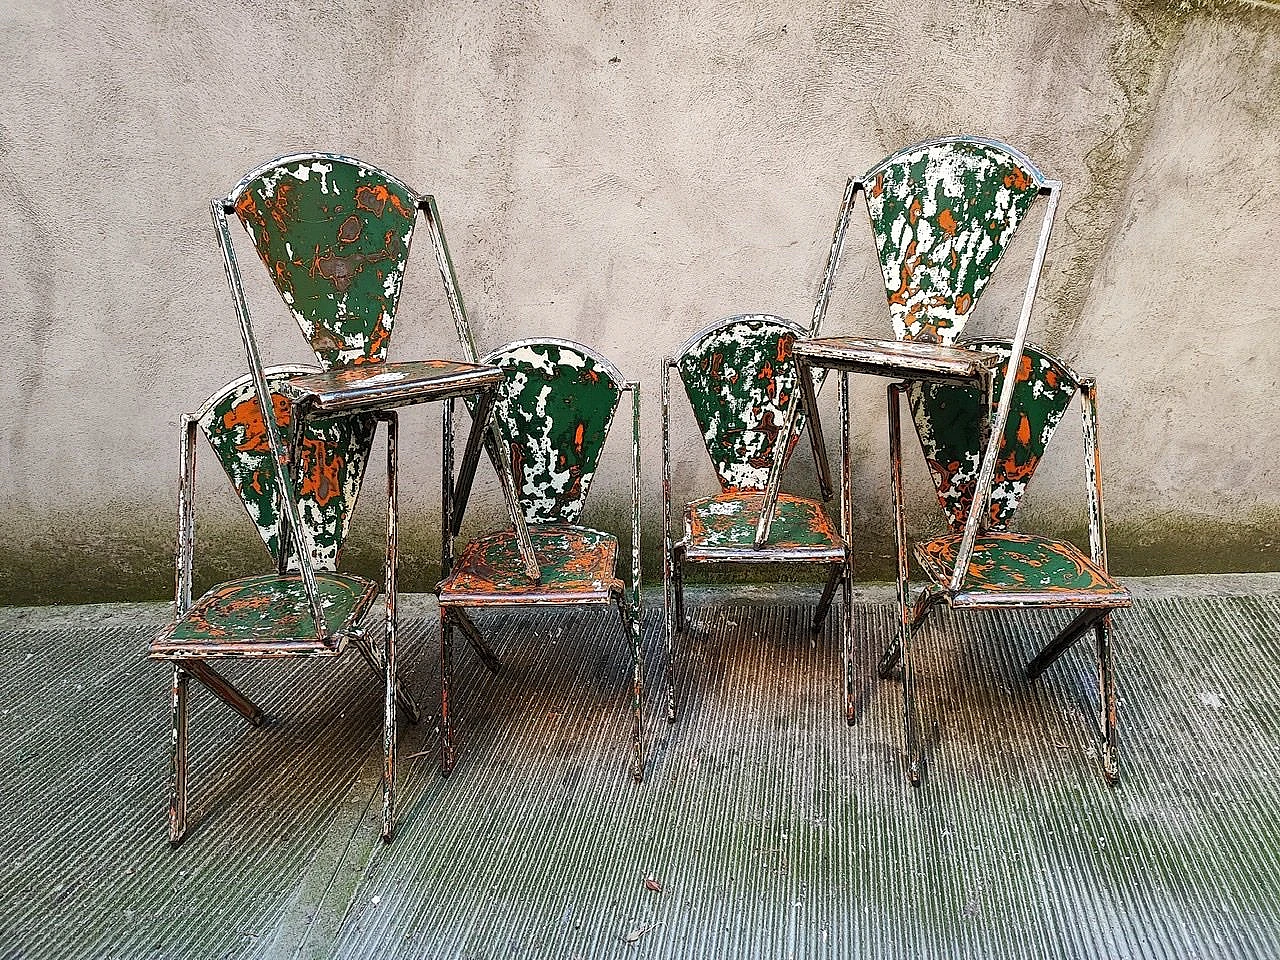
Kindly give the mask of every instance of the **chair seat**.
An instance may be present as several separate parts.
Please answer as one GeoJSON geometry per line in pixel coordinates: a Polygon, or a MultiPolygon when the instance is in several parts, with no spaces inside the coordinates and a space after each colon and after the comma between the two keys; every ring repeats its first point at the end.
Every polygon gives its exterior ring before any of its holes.
{"type": "Polygon", "coordinates": [[[792,561],[838,561],[844,558],[844,542],[820,502],[780,493],[768,540],[759,549],[755,545],[755,534],[764,496],[762,491],[734,491],[691,503],[685,508],[685,558],[691,561],[775,562],[780,559],[792,561]]]}
{"type": "MultiPolygon", "coordinates": [[[[1131,606],[1131,598],[1127,591],[1069,542],[1037,536],[1002,532],[978,536],[963,589],[950,600],[954,607],[1037,606],[1118,608],[1131,606]]],[[[957,533],[916,545],[915,556],[928,577],[940,588],[947,588],[962,537],[957,533]]]]}
{"type": "Polygon", "coordinates": [[[514,533],[510,530],[494,533],[466,544],[450,575],[439,587],[439,601],[446,605],[474,606],[528,603],[608,603],[624,586],[614,575],[618,544],[613,536],[586,527],[548,524],[530,526],[529,531],[541,572],[541,582],[535,583],[526,576],[514,533]]]}
{"type": "Polygon", "coordinates": [[[813,366],[884,377],[912,379],[921,377],[934,381],[978,382],[999,364],[999,358],[979,351],[924,342],[878,340],[852,337],[803,339],[795,344],[795,356],[813,366]]]}
{"type": "Polygon", "coordinates": [[[313,404],[317,412],[346,412],[363,409],[384,410],[409,404],[475,394],[500,382],[503,376],[496,367],[459,361],[434,359],[393,363],[364,363],[291,379],[282,385],[281,392],[293,401],[313,404]]]}
{"type": "Polygon", "coordinates": [[[360,577],[317,571],[317,585],[330,639],[324,643],[317,637],[303,581],[298,573],[263,575],[226,582],[205,593],[180,620],[168,627],[151,643],[150,656],[157,659],[181,659],[189,657],[237,656],[331,655],[341,652],[347,633],[358,624],[379,592],[378,584],[360,577]]]}

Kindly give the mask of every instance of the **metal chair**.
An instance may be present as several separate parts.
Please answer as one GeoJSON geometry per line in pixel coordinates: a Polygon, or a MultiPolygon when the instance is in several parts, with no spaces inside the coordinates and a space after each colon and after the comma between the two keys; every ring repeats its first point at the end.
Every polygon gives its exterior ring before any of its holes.
{"type": "MultiPolygon", "coordinates": [[[[767,315],[743,315],[722,319],[688,339],[677,356],[662,363],[663,443],[664,622],[666,645],[666,713],[668,721],[676,720],[674,667],[677,639],[685,630],[683,567],[685,563],[801,563],[827,565],[830,571],[813,620],[813,631],[820,631],[838,586],[843,580],[847,612],[852,589],[852,552],[847,540],[848,516],[838,530],[820,501],[776,492],[770,518],[761,517],[774,458],[783,469],[805,425],[803,403],[796,395],[798,386],[792,347],[809,332],[785,319],[767,315]],[[670,429],[670,374],[673,369],[681,382],[721,486],[720,494],[687,504],[683,512],[683,535],[676,541],[672,536],[670,429]],[[783,423],[792,409],[799,418],[783,423]],[[765,528],[757,541],[757,524],[765,528]]],[[[824,501],[833,495],[826,468],[826,453],[820,434],[809,431],[824,501]]]]}
{"type": "MultiPolygon", "coordinates": [[[[350,641],[372,667],[386,678],[387,688],[413,721],[419,719],[416,705],[385,667],[386,657],[372,645],[360,625],[379,593],[379,585],[365,578],[337,572],[338,559],[362,483],[378,418],[369,413],[308,422],[298,438],[296,459],[280,435],[282,430],[292,435],[292,407],[280,390],[290,377],[317,372],[314,367],[280,366],[263,369],[254,349],[251,353],[251,372],[216,391],[196,413],[182,416],[179,498],[176,618],[151,644],[150,657],[173,663],[170,842],[176,846],[187,833],[187,747],[188,685],[193,677],[257,727],[265,721],[263,710],[211,667],[210,661],[220,659],[339,656],[350,641]],[[277,566],[274,572],[219,584],[193,603],[191,595],[195,549],[194,490],[198,428],[204,434],[277,566]],[[264,418],[258,396],[271,396],[272,418],[264,418]],[[277,469],[296,460],[300,464],[296,486],[289,469],[277,469]]],[[[395,496],[388,498],[388,636],[394,639],[393,573],[396,517],[395,496]]],[[[395,414],[386,416],[390,475],[394,485],[395,414]]]]}
{"type": "MultiPolygon", "coordinates": [[[[956,610],[1049,608],[1073,610],[1073,617],[1025,668],[1029,681],[1037,678],[1080,638],[1094,634],[1099,696],[1098,733],[1102,774],[1109,783],[1117,782],[1115,668],[1108,615],[1132,604],[1128,592],[1108,573],[1101,475],[1096,384],[1054,357],[1026,343],[1014,362],[1015,343],[1007,340],[973,340],[963,345],[1001,358],[996,371],[1010,397],[1002,416],[981,390],[954,384],[913,382],[889,387],[895,524],[900,540],[905,541],[898,398],[905,392],[950,533],[915,545],[914,555],[928,582],[909,609],[904,556],[899,560],[899,635],[879,664],[882,678],[901,662],[906,692],[911,638],[934,607],[944,604],[956,610]],[[1088,497],[1089,556],[1065,540],[1009,530],[1054,429],[1078,394],[1081,402],[1088,497]],[[989,474],[986,468],[991,450],[997,451],[989,474]],[[992,434],[982,458],[984,432],[992,434]]],[[[908,757],[913,781],[918,781],[924,753],[912,693],[907,691],[908,757]]]]}
{"type": "Polygon", "coordinates": [[[502,605],[617,604],[631,648],[634,711],[632,773],[637,781],[644,777],[643,686],[641,635],[639,383],[627,381],[613,364],[586,346],[563,339],[528,339],[502,346],[481,358],[502,370],[504,378],[496,393],[493,418],[506,460],[517,479],[519,502],[530,529],[542,579],[534,582],[524,571],[511,530],[501,530],[470,541],[455,560],[453,550],[455,502],[451,451],[452,403],[445,405],[445,437],[442,580],[439,586],[442,744],[441,773],[449,775],[456,759],[455,728],[451,706],[453,630],[458,628],[494,674],[501,664],[468,611],[502,605]],[[633,467],[631,588],[616,576],[618,541],[613,535],[580,525],[581,514],[611,426],[624,392],[631,393],[633,467]]]}
{"type": "Polygon", "coordinates": [[[1094,384],[1025,341],[1062,184],[1044,177],[1023,154],[994,140],[949,137],[896,152],[846,188],[828,259],[818,313],[825,312],[855,196],[865,194],[896,341],[832,338],[797,344],[803,395],[812,389],[807,380],[811,366],[905,378],[887,388],[900,609],[896,639],[881,661],[882,677],[901,662],[909,777],[918,784],[924,756],[915,706],[911,640],[930,609],[944,603],[954,608],[1062,607],[1078,611],[1068,625],[1027,667],[1033,680],[1083,634],[1094,632],[1099,675],[1103,773],[1108,781],[1116,779],[1114,666],[1108,613],[1131,604],[1128,594],[1107,573],[1094,384]],[[1090,502],[1090,558],[1063,540],[1012,533],[1007,529],[1055,424],[1078,391],[1083,399],[1090,502]],[[916,555],[931,584],[910,604],[902,483],[899,397],[906,394],[952,533],[916,547],[916,555]],[[1040,233],[1013,339],[955,344],[1019,227],[1041,195],[1046,198],[1040,233]],[[1000,380],[998,402],[991,388],[1000,380]]]}

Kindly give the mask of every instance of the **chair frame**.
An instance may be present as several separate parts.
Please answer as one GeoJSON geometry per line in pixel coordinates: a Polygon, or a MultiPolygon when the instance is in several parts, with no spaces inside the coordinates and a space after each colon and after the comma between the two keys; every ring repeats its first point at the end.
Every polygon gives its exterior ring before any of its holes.
{"type": "MultiPolygon", "coordinates": [[[[852,632],[851,604],[854,575],[851,534],[851,517],[842,499],[839,523],[844,556],[837,561],[796,557],[792,548],[767,545],[780,491],[782,470],[797,439],[797,416],[804,411],[822,500],[829,503],[834,496],[823,435],[816,414],[815,391],[811,383],[807,395],[796,389],[775,445],[775,458],[767,480],[753,548],[726,548],[720,556],[688,557],[686,539],[674,540],[672,532],[671,429],[671,370],[682,380],[678,364],[687,352],[716,330],[758,317],[784,325],[795,334],[797,341],[814,333],[822,316],[815,310],[814,323],[807,329],[783,318],[771,315],[736,315],[716,320],[687,339],[675,357],[667,356],[661,363],[663,536],[665,716],[668,722],[676,721],[675,670],[677,639],[687,630],[684,603],[683,565],[687,562],[741,563],[746,564],[807,562],[831,565],[810,629],[819,631],[831,607],[837,585],[842,587],[845,614],[842,626],[842,654],[847,690],[851,691],[852,677],[850,639],[852,632]]],[[[846,386],[840,394],[843,431],[848,431],[848,395],[846,386]]],[[[842,485],[850,484],[851,467],[846,444],[842,464],[842,485]]],[[[851,692],[845,699],[851,704],[851,692]]]]}
{"type": "MultiPolygon", "coordinates": [[[[479,362],[490,363],[501,354],[524,347],[555,345],[585,353],[610,374],[620,391],[618,406],[622,405],[621,393],[631,394],[632,431],[631,590],[615,589],[604,603],[616,603],[631,645],[634,714],[631,774],[634,780],[642,783],[646,768],[643,707],[644,701],[642,627],[641,519],[640,382],[627,379],[611,361],[581,343],[559,337],[520,338],[488,352],[479,362]]],[[[441,742],[439,767],[446,778],[455,767],[457,750],[449,693],[453,674],[453,629],[459,629],[491,674],[498,674],[502,662],[467,612],[468,607],[504,606],[593,605],[602,601],[534,591],[514,599],[509,596],[478,597],[467,603],[440,601],[441,742]]],[[[442,485],[441,576],[437,594],[453,570],[461,510],[457,496],[453,461],[454,401],[447,401],[442,408],[444,451],[442,459],[442,485]]],[[[491,457],[505,465],[497,420],[493,416],[484,443],[495,445],[491,457]]],[[[458,479],[459,484],[476,453],[469,442],[458,479]]]]}

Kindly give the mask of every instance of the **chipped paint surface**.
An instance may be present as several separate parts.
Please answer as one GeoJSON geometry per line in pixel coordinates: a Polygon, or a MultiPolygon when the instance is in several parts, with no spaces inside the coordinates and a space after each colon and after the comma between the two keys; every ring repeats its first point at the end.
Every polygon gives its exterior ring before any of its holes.
{"type": "MultiPolygon", "coordinates": [[[[755,528],[764,497],[762,492],[730,492],[688,504],[685,517],[685,538],[691,560],[702,550],[732,548],[755,552],[755,528]]],[[[764,551],[770,548],[789,551],[806,548],[828,548],[837,556],[842,556],[842,541],[834,524],[821,505],[816,501],[783,493],[778,496],[777,510],[764,551]]],[[[762,558],[776,560],[781,558],[766,552],[762,558]]]]}
{"type": "MultiPolygon", "coordinates": [[[[1056,426],[1070,405],[1079,385],[1078,377],[1061,361],[1029,344],[1025,346],[1015,382],[1013,398],[992,483],[987,522],[993,530],[1004,530],[1013,518],[1056,426]]],[[[994,424],[995,410],[987,407],[983,392],[974,387],[916,381],[910,383],[907,391],[913,418],[941,505],[953,530],[963,527],[974,497],[982,452],[980,428],[983,417],[994,424]]],[[[994,372],[995,382],[1003,382],[1012,345],[1007,340],[974,340],[964,345],[1000,357],[1000,365],[994,372]]]]}
{"type": "Polygon", "coordinates": [[[579,526],[554,524],[529,527],[542,573],[542,583],[536,583],[525,576],[513,531],[507,530],[471,542],[464,548],[449,577],[441,586],[439,595],[442,603],[463,603],[470,605],[486,602],[517,602],[522,598],[534,598],[543,602],[565,602],[580,598],[594,602],[607,601],[612,593],[622,591],[622,582],[615,577],[615,563],[618,546],[616,538],[608,534],[579,526]]]}
{"type": "MultiPolygon", "coordinates": [[[[798,375],[792,351],[795,340],[805,334],[798,326],[780,318],[766,315],[747,315],[720,322],[692,339],[675,362],[709,455],[724,490],[763,490],[767,484],[775,450],[793,393],[798,387],[798,375]]],[[[793,438],[798,438],[803,427],[803,414],[798,414],[793,438]]]]}
{"type": "MultiPolygon", "coordinates": [[[[168,645],[176,647],[188,642],[202,654],[209,653],[205,641],[252,645],[278,640],[299,640],[315,644],[317,634],[302,579],[298,574],[268,574],[223,583],[206,593],[174,627],[168,645]]],[[[317,573],[317,582],[321,604],[327,624],[326,634],[334,636],[372,601],[377,586],[362,578],[334,573],[317,573]]]]}
{"type": "Polygon", "coordinates": [[[977,140],[944,140],[909,148],[885,160],[864,177],[868,209],[883,274],[895,338],[950,344],[958,337],[1022,219],[1040,189],[1042,178],[1030,162],[1001,145],[977,140]]]}
{"type": "MultiPolygon", "coordinates": [[[[322,570],[335,570],[368,462],[376,427],[376,418],[366,413],[325,419],[309,418],[303,437],[297,491],[299,511],[313,567],[322,570]]],[[[243,377],[220,389],[206,404],[198,422],[273,558],[279,558],[281,522],[275,484],[275,463],[268,444],[264,423],[251,378],[243,377]]],[[[308,372],[313,368],[274,367],[265,371],[272,394],[275,419],[287,444],[292,437],[290,404],[280,392],[281,386],[291,375],[308,372]]],[[[296,567],[296,556],[289,564],[296,567]]]]}
{"type": "Polygon", "coordinates": [[[582,346],[565,341],[520,341],[488,354],[483,361],[501,368],[505,377],[495,394],[494,417],[509,455],[521,507],[529,524],[573,524],[580,516],[625,384],[613,365],[582,346]]]}
{"type": "MultiPolygon", "coordinates": [[[[1124,594],[1123,589],[1071,544],[1054,539],[1006,532],[980,536],[976,542],[965,580],[964,593],[1002,594],[1014,598],[1019,594],[1124,594]]],[[[938,585],[948,584],[961,540],[960,534],[950,534],[916,546],[916,555],[923,568],[938,585]]],[[[1127,594],[1124,601],[1111,606],[1129,606],[1127,594]]]]}
{"type": "Polygon", "coordinates": [[[416,198],[404,185],[382,172],[342,157],[312,156],[283,159],[256,172],[229,197],[282,297],[324,368],[385,360],[415,222],[416,198]]]}

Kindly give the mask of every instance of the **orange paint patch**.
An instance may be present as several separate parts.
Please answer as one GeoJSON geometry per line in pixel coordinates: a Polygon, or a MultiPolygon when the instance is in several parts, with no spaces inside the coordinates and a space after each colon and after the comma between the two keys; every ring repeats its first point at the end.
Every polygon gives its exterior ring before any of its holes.
{"type": "Polygon", "coordinates": [[[938,217],[937,221],[940,228],[945,233],[950,236],[954,236],[958,225],[950,209],[944,209],[938,217]]]}

